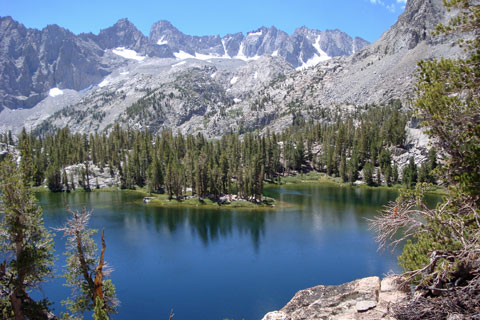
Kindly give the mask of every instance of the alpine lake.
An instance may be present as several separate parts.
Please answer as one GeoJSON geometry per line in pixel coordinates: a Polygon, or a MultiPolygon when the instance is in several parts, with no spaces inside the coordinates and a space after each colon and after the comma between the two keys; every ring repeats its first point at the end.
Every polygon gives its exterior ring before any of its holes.
{"type": "MultiPolygon", "coordinates": [[[[167,319],[173,308],[174,320],[261,319],[265,313],[282,308],[298,290],[318,285],[334,285],[373,275],[381,276],[390,271],[400,271],[397,260],[400,250],[379,252],[374,233],[368,229],[368,219],[374,217],[383,206],[398,196],[397,190],[346,187],[328,183],[316,184],[270,186],[265,189],[265,195],[290,204],[292,206],[259,210],[158,207],[144,204],[140,194],[125,192],[77,192],[65,194],[43,192],[36,194],[44,211],[45,224],[49,229],[64,226],[69,216],[65,209],[65,203],[77,211],[84,207],[93,211],[89,227],[100,230],[104,227],[107,247],[105,256],[108,264],[114,268],[111,278],[116,287],[121,305],[113,319],[167,319]]],[[[56,315],[65,310],[59,302],[70,295],[70,288],[63,286],[64,278],[58,277],[43,285],[39,297],[44,295],[54,302],[53,308],[56,315]]],[[[65,239],[61,233],[54,230],[56,255],[55,270],[59,276],[65,269],[65,239]]],[[[95,235],[96,243],[100,244],[100,231],[95,235]]]]}

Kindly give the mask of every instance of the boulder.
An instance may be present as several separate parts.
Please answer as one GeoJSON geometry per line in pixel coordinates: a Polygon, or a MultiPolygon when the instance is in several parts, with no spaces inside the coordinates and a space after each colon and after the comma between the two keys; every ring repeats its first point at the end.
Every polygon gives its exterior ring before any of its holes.
{"type": "Polygon", "coordinates": [[[407,294],[403,291],[399,289],[398,282],[399,277],[394,276],[385,278],[381,281],[379,277],[370,277],[335,286],[327,286],[321,285],[297,292],[293,299],[284,306],[281,310],[270,312],[264,316],[262,320],[309,320],[318,319],[341,320],[354,319],[362,320],[385,319],[396,319],[392,316],[390,306],[394,303],[398,302],[406,298],[407,294]]]}

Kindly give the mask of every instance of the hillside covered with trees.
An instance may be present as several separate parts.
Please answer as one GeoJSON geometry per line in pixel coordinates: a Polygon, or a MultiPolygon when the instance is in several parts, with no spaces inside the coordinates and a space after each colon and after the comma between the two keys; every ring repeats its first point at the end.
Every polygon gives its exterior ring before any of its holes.
{"type": "MultiPolygon", "coordinates": [[[[129,189],[146,187],[149,192],[167,192],[170,198],[180,199],[189,190],[199,198],[209,197],[217,200],[220,195],[235,194],[244,199],[261,201],[264,182],[277,182],[283,176],[314,171],[323,173],[353,184],[360,179],[368,185],[392,185],[401,183],[410,188],[418,182],[435,182],[432,172],[437,165],[436,154],[432,148],[423,164],[415,163],[413,158],[402,168],[394,161],[393,152],[406,152],[406,126],[411,117],[404,113],[400,103],[395,101],[385,106],[364,106],[347,114],[331,112],[324,122],[306,122],[301,116],[295,117],[293,124],[282,132],[258,131],[243,134],[231,133],[216,140],[208,140],[202,135],[183,135],[167,129],[156,136],[147,130],[122,129],[118,124],[108,133],[74,134],[67,128],[59,129],[53,134],[48,133],[38,137],[33,133],[21,132],[18,141],[18,148],[21,156],[20,164],[32,186],[46,185],[52,191],[70,191],[78,187],[89,190],[99,187],[93,169],[93,166],[119,179],[118,188],[129,189]],[[75,170],[70,169],[71,165],[77,165],[75,170]]],[[[8,143],[10,138],[6,134],[3,140],[8,143]]]]}

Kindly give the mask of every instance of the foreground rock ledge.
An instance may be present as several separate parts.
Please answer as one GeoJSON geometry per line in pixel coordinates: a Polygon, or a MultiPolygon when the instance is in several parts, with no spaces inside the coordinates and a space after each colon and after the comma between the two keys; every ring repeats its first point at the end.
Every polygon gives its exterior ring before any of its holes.
{"type": "Polygon", "coordinates": [[[271,312],[265,315],[262,320],[303,320],[326,319],[331,320],[340,319],[344,320],[357,319],[365,320],[376,319],[395,319],[391,313],[391,305],[406,298],[407,294],[403,291],[399,289],[397,283],[399,278],[391,276],[382,280],[378,277],[370,277],[357,280],[336,286],[325,286],[321,285],[297,292],[291,301],[280,310],[271,312]]]}

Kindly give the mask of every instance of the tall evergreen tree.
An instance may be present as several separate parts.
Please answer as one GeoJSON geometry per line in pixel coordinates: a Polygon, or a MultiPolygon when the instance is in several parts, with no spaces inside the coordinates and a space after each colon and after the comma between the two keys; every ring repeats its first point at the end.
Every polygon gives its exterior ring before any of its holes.
{"type": "Polygon", "coordinates": [[[18,170],[16,164],[11,158],[7,158],[0,165],[0,186],[2,206],[0,229],[0,249],[3,259],[0,263],[0,290],[2,294],[0,298],[1,311],[7,320],[13,312],[15,320],[32,319],[38,319],[40,314],[47,319],[49,313],[46,302],[38,302],[30,297],[30,291],[52,276],[53,256],[53,241],[51,235],[44,226],[41,208],[37,206],[37,201],[33,194],[25,185],[25,175],[18,170]]]}

